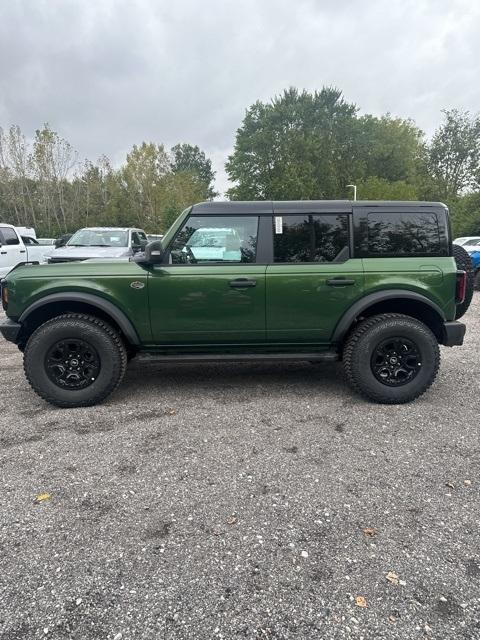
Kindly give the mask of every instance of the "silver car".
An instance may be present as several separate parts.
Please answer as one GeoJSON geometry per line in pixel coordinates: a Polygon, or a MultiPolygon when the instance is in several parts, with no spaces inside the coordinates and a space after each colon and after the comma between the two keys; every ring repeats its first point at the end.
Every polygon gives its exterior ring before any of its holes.
{"type": "Polygon", "coordinates": [[[142,229],[130,228],[104,227],[92,227],[80,229],[67,241],[66,245],[52,251],[48,257],[48,263],[79,261],[102,258],[106,259],[130,257],[139,251],[143,251],[148,241],[145,233],[142,229]]]}

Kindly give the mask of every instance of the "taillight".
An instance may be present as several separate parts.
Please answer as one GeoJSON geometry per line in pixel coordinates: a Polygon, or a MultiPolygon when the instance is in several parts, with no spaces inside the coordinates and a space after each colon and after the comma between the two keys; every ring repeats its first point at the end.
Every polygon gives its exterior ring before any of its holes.
{"type": "Polygon", "coordinates": [[[456,303],[459,304],[463,303],[465,298],[466,292],[467,279],[467,275],[465,271],[457,271],[456,282],[456,303]]]}

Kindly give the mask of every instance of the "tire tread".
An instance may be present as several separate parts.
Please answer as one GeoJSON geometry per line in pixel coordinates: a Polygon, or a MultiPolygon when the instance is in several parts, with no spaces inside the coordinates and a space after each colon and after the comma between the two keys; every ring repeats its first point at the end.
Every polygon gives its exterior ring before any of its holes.
{"type": "Polygon", "coordinates": [[[109,324],[95,316],[78,313],[68,313],[57,316],[48,320],[39,327],[30,337],[26,345],[23,363],[24,372],[28,382],[34,391],[43,399],[49,403],[62,408],[79,407],[84,407],[93,405],[101,402],[118,388],[125,374],[127,366],[127,355],[124,343],[121,337],[109,324]],[[114,377],[109,385],[100,391],[93,397],[74,403],[59,399],[53,396],[37,386],[30,377],[28,367],[26,363],[28,355],[28,349],[40,338],[37,331],[63,320],[76,321],[80,320],[91,324],[97,327],[106,333],[112,340],[120,356],[120,365],[118,375],[114,377]]]}
{"type": "Polygon", "coordinates": [[[428,390],[433,383],[439,370],[440,362],[440,355],[436,358],[434,374],[432,376],[427,386],[421,388],[403,399],[391,398],[389,399],[373,391],[368,392],[363,389],[354,373],[352,363],[355,350],[358,344],[368,330],[372,327],[391,319],[415,321],[425,327],[429,332],[437,350],[438,346],[437,340],[429,328],[418,320],[408,315],[396,313],[383,313],[385,314],[376,315],[364,320],[355,327],[346,340],[343,352],[343,358],[344,368],[348,382],[357,393],[366,398],[382,404],[403,404],[415,400],[428,390]]]}

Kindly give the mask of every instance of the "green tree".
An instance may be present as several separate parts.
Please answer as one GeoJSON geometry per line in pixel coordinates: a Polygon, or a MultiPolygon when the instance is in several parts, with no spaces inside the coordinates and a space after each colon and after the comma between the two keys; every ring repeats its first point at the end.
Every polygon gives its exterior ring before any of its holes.
{"type": "Polygon", "coordinates": [[[171,150],[172,158],[171,166],[173,173],[177,174],[183,172],[188,172],[196,176],[200,182],[204,187],[204,199],[211,199],[217,195],[213,187],[213,183],[215,178],[215,173],[212,169],[212,162],[198,146],[184,143],[175,145],[171,150]]]}
{"type": "Polygon", "coordinates": [[[455,199],[448,203],[450,212],[451,223],[454,237],[466,235],[480,235],[480,192],[476,191],[455,199]]]}
{"type": "Polygon", "coordinates": [[[428,148],[428,155],[427,159],[428,169],[440,198],[447,199],[455,198],[469,189],[479,188],[480,184],[480,116],[473,117],[467,112],[462,112],[454,109],[443,111],[445,121],[436,131],[428,148]]]}
{"type": "Polygon", "coordinates": [[[257,102],[247,110],[242,126],[238,130],[233,154],[229,157],[226,167],[229,178],[237,184],[229,190],[229,196],[234,199],[288,199],[331,198],[338,197],[349,180],[358,173],[360,166],[352,147],[352,135],[357,109],[355,105],[346,102],[337,88],[325,88],[312,94],[291,88],[268,104],[257,102]]]}
{"type": "Polygon", "coordinates": [[[357,198],[363,200],[418,200],[417,191],[415,185],[410,184],[403,180],[399,180],[391,182],[383,178],[379,178],[374,175],[358,183],[357,188],[357,198]]]}
{"type": "Polygon", "coordinates": [[[422,147],[422,133],[411,120],[404,120],[386,115],[379,118],[369,115],[358,117],[356,105],[346,102],[338,89],[328,87],[312,94],[291,89],[267,104],[258,102],[248,109],[243,122],[237,133],[234,151],[226,165],[227,174],[236,185],[228,191],[232,199],[300,199],[337,198],[345,196],[345,186],[352,181],[358,182],[374,176],[389,182],[413,183],[422,147]]]}
{"type": "Polygon", "coordinates": [[[410,183],[415,181],[419,162],[421,158],[423,133],[412,121],[398,118],[393,118],[389,113],[379,118],[370,115],[366,115],[358,119],[356,130],[356,151],[362,163],[362,178],[364,179],[374,176],[390,182],[404,181],[410,183]]]}

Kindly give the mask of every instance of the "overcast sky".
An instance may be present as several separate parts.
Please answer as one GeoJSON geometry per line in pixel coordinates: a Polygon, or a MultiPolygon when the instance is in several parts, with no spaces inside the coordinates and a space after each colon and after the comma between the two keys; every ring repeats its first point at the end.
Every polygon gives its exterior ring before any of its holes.
{"type": "Polygon", "coordinates": [[[178,142],[196,143],[212,158],[217,174],[217,187],[223,192],[228,186],[223,167],[246,108],[258,99],[267,100],[291,85],[310,90],[334,84],[364,112],[380,114],[388,111],[395,115],[412,118],[430,135],[441,120],[440,109],[456,107],[474,112],[480,111],[480,0],[202,0],[3,0],[0,4],[0,126],[19,125],[28,136],[46,121],[73,144],[81,156],[94,160],[104,152],[118,165],[132,145],[144,140],[165,143],[168,147],[178,142]]]}

